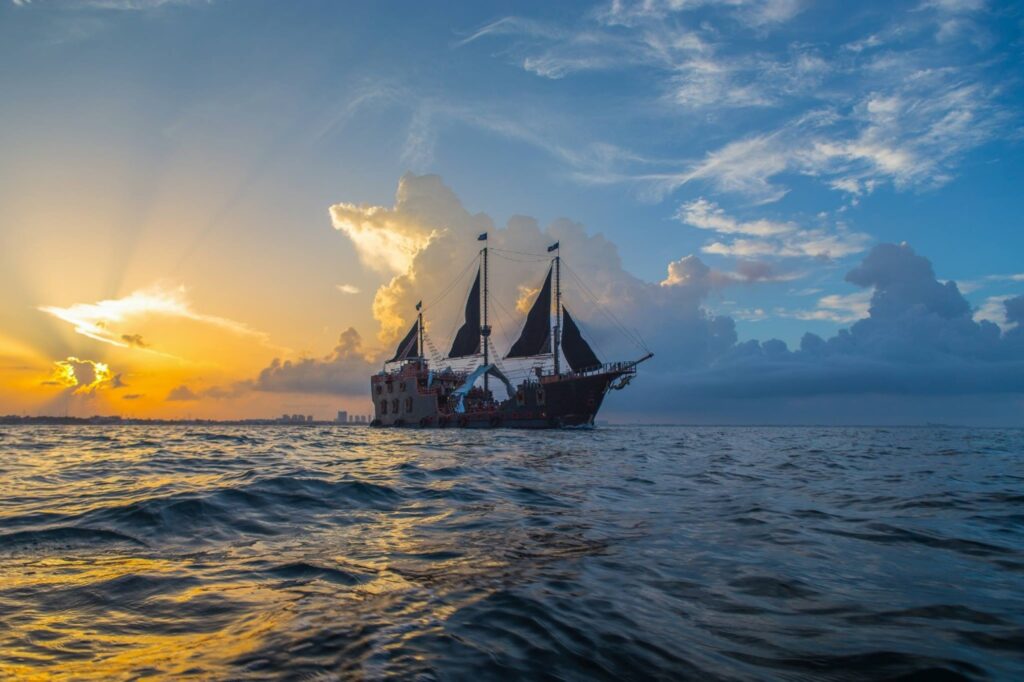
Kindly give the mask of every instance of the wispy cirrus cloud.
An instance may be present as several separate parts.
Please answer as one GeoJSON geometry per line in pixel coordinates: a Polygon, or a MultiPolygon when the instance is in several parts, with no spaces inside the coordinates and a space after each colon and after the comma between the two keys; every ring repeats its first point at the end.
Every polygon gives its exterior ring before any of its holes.
{"type": "Polygon", "coordinates": [[[765,41],[764,27],[797,19],[805,4],[796,2],[614,2],[563,26],[507,17],[477,30],[466,42],[487,38],[511,41],[507,54],[518,55],[522,68],[545,78],[562,79],[581,72],[639,71],[652,86],[650,101],[664,117],[708,110],[715,119],[725,110],[748,107],[771,107],[788,113],[789,120],[769,126],[744,125],[733,130],[729,140],[693,159],[655,159],[627,153],[600,166],[566,153],[573,177],[588,184],[634,184],[647,196],[660,199],[691,183],[763,203],[779,200],[788,193],[792,178],[818,178],[825,186],[848,195],[853,204],[885,182],[900,190],[939,187],[953,177],[963,155],[998,136],[1014,119],[1014,109],[1001,100],[1005,84],[990,71],[993,61],[980,43],[936,41],[933,33],[953,15],[959,22],[984,9],[983,2],[929,2],[899,13],[861,38],[832,46],[822,41],[765,41]],[[736,21],[739,16],[760,16],[764,21],[736,21]],[[689,21],[700,10],[700,22],[689,21]]]}
{"type": "Polygon", "coordinates": [[[702,247],[702,251],[710,254],[748,258],[778,257],[789,258],[799,257],[836,259],[859,253],[866,249],[871,240],[867,234],[846,230],[840,226],[831,231],[824,228],[803,228],[790,221],[776,221],[761,219],[743,221],[729,215],[716,204],[703,198],[682,204],[677,214],[679,220],[689,226],[723,235],[727,235],[730,239],[711,242],[702,247]]]}
{"type": "Polygon", "coordinates": [[[612,0],[594,14],[605,23],[630,26],[649,21],[663,21],[671,16],[710,7],[723,10],[730,18],[746,25],[755,27],[787,21],[795,16],[804,9],[807,3],[803,0],[612,0]]]}
{"type": "Polygon", "coordinates": [[[819,298],[814,308],[790,310],[778,308],[773,312],[780,317],[788,317],[808,321],[827,321],[842,324],[847,324],[868,317],[873,292],[868,290],[845,294],[831,294],[819,298]]]}
{"type": "Polygon", "coordinates": [[[102,300],[94,303],[79,303],[64,307],[58,306],[39,306],[39,310],[71,325],[76,333],[100,342],[122,348],[135,348],[149,352],[156,352],[134,328],[149,318],[176,318],[202,323],[236,334],[255,338],[266,343],[267,335],[244,324],[227,318],[201,313],[195,310],[190,303],[184,286],[170,287],[158,284],[146,289],[137,290],[122,298],[102,300]]]}
{"type": "Polygon", "coordinates": [[[727,234],[739,234],[763,237],[785,234],[797,231],[797,226],[790,222],[780,222],[761,219],[749,221],[741,221],[727,214],[716,204],[702,197],[693,201],[684,203],[680,208],[676,216],[685,224],[701,229],[727,234]]]}
{"type": "Polygon", "coordinates": [[[63,9],[86,9],[124,11],[140,11],[151,10],[166,6],[179,5],[209,5],[215,0],[12,0],[14,5],[24,7],[33,6],[63,9]]]}

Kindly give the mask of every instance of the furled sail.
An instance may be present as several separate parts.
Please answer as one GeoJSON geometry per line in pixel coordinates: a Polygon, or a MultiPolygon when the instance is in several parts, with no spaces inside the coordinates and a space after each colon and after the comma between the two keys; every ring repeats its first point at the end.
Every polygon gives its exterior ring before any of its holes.
{"type": "Polygon", "coordinates": [[[419,322],[418,319],[397,347],[395,355],[389,362],[396,362],[410,358],[420,357],[419,346],[419,322]]]}
{"type": "Polygon", "coordinates": [[[448,356],[450,358],[458,358],[480,354],[481,327],[480,312],[480,270],[478,273],[468,298],[465,310],[465,321],[458,331],[448,356]]]}
{"type": "Polygon", "coordinates": [[[519,337],[506,356],[508,358],[529,357],[551,353],[550,333],[551,287],[552,271],[549,269],[546,279],[532,307],[529,312],[523,329],[519,337]]]}
{"type": "Polygon", "coordinates": [[[563,305],[563,331],[561,337],[561,346],[566,359],[573,370],[577,372],[600,366],[601,362],[581,334],[580,330],[566,308],[563,305]]]}

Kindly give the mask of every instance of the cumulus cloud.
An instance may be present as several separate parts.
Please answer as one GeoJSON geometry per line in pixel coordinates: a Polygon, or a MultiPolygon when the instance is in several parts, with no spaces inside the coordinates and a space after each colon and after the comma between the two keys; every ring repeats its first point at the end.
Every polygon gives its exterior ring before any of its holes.
{"type": "Polygon", "coordinates": [[[109,366],[105,363],[70,356],[64,360],[55,361],[52,374],[43,384],[50,386],[61,386],[77,394],[91,394],[102,388],[115,388],[121,385],[120,375],[113,375],[109,366]]]}
{"type": "Polygon", "coordinates": [[[659,283],[663,287],[671,287],[684,286],[700,294],[702,298],[712,290],[736,284],[762,282],[787,281],[801,277],[802,273],[780,271],[773,265],[764,261],[744,260],[737,261],[734,271],[724,271],[712,269],[696,256],[691,254],[668,264],[666,278],[659,283]]]}
{"type": "MultiPolygon", "coordinates": [[[[782,341],[741,342],[706,367],[671,377],[690,396],[746,398],[851,394],[949,395],[1021,393],[1024,386],[1024,336],[1014,329],[1002,334],[1000,328],[987,320],[974,321],[970,307],[953,282],[939,282],[929,261],[905,244],[879,244],[847,276],[848,281],[871,292],[866,316],[827,340],[810,332],[804,335],[798,350],[789,350],[782,341]]],[[[1004,301],[1010,323],[1024,315],[1024,296],[1004,301]]],[[[821,308],[851,304],[854,300],[822,299],[821,308]]]]}
{"type": "Polygon", "coordinates": [[[200,396],[189,387],[186,385],[180,385],[173,388],[167,395],[166,400],[171,402],[180,401],[194,401],[199,400],[200,396]]]}
{"type": "Polygon", "coordinates": [[[270,365],[262,370],[250,387],[255,390],[269,392],[334,394],[357,394],[368,391],[370,375],[379,369],[379,364],[368,361],[359,332],[350,327],[340,335],[337,345],[330,354],[322,358],[304,358],[297,360],[282,360],[276,357],[270,365]]]}
{"type": "Polygon", "coordinates": [[[516,335],[522,318],[513,312],[543,279],[549,262],[545,247],[558,240],[564,258],[563,281],[567,304],[602,350],[628,357],[640,354],[630,337],[639,325],[647,326],[652,318],[660,320],[659,327],[649,330],[652,342],[663,335],[687,349],[687,356],[698,362],[735,341],[733,320],[712,315],[700,307],[700,302],[712,288],[730,282],[767,276],[769,271],[748,266],[742,274],[714,272],[694,256],[671,264],[665,283],[645,282],[624,270],[616,246],[601,235],[589,235],[581,225],[561,218],[542,228],[534,219],[517,215],[500,228],[485,214],[471,214],[438,176],[405,175],[400,182],[393,207],[365,206],[358,208],[362,216],[387,216],[386,220],[359,221],[373,234],[351,240],[362,256],[371,257],[376,244],[391,242],[391,233],[422,236],[420,249],[410,253],[405,270],[398,272],[374,294],[374,315],[380,325],[379,339],[387,345],[398,340],[415,318],[415,302],[423,300],[428,335],[443,354],[457,325],[471,279],[476,273],[480,234],[486,232],[491,250],[490,292],[496,332],[492,339],[500,356],[516,335]],[[620,325],[630,331],[627,335],[612,332],[620,325]]]}
{"type": "Polygon", "coordinates": [[[976,322],[988,321],[998,325],[1004,330],[1009,330],[1017,327],[1017,322],[1010,321],[1010,308],[1016,304],[1012,301],[1017,297],[1010,295],[998,295],[987,297],[974,313],[973,318],[976,322]]]}
{"type": "Polygon", "coordinates": [[[444,226],[425,222],[413,222],[405,219],[405,212],[413,211],[427,219],[444,211],[447,197],[422,194],[409,196],[407,186],[400,185],[395,207],[391,209],[375,206],[339,203],[330,207],[330,214],[334,227],[345,234],[353,243],[363,264],[373,270],[384,273],[396,274],[407,271],[412,260],[437,234],[444,226]],[[436,199],[435,205],[426,204],[436,199]]]}

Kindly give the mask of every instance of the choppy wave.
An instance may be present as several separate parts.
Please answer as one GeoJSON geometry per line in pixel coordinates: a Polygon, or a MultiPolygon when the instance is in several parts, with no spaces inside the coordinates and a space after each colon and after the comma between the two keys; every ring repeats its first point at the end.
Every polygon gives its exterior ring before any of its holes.
{"type": "Polygon", "coordinates": [[[919,679],[1022,679],[1024,671],[1024,430],[614,427],[582,432],[394,432],[344,428],[6,427],[0,434],[0,678],[351,679],[919,679]]]}

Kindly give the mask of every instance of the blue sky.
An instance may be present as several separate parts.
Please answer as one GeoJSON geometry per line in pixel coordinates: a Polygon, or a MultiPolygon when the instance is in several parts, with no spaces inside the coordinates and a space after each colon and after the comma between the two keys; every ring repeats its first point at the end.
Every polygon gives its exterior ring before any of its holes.
{"type": "MultiPolygon", "coordinates": [[[[616,244],[625,271],[646,283],[668,282],[669,264],[693,254],[718,277],[701,296],[701,309],[733,319],[739,340],[779,338],[795,349],[807,330],[826,338],[866,316],[873,289],[846,281],[846,276],[877,244],[906,242],[931,263],[938,281],[956,280],[975,320],[989,319],[1010,331],[1002,301],[1024,293],[1024,234],[1021,230],[1023,11],[1019,4],[992,0],[923,0],[853,3],[771,0],[563,3],[380,3],[134,0],[7,0],[0,7],[0,146],[0,200],[48,190],[106,217],[96,232],[107,251],[88,256],[112,262],[111,244],[124,256],[116,273],[90,283],[87,294],[97,301],[159,277],[198,283],[206,302],[262,329],[273,328],[286,347],[317,354],[349,323],[370,339],[376,332],[371,297],[394,273],[375,272],[331,225],[326,209],[339,202],[391,207],[402,174],[438,174],[470,213],[484,212],[499,226],[518,214],[535,217],[542,226],[566,217],[616,244]],[[274,281],[282,300],[301,298],[309,305],[271,320],[260,306],[275,296],[267,281],[274,281]],[[214,270],[254,284],[250,300],[214,286],[214,270]],[[339,305],[337,284],[359,289],[341,319],[324,324],[323,308],[339,305]],[[154,222],[171,208],[186,212],[173,228],[154,222]],[[103,197],[117,209],[92,205],[103,197]]],[[[11,261],[41,246],[10,223],[0,227],[11,261]]],[[[45,228],[74,239],[76,227],[64,219],[45,228]]],[[[29,296],[28,283],[6,282],[29,296]]]]}

